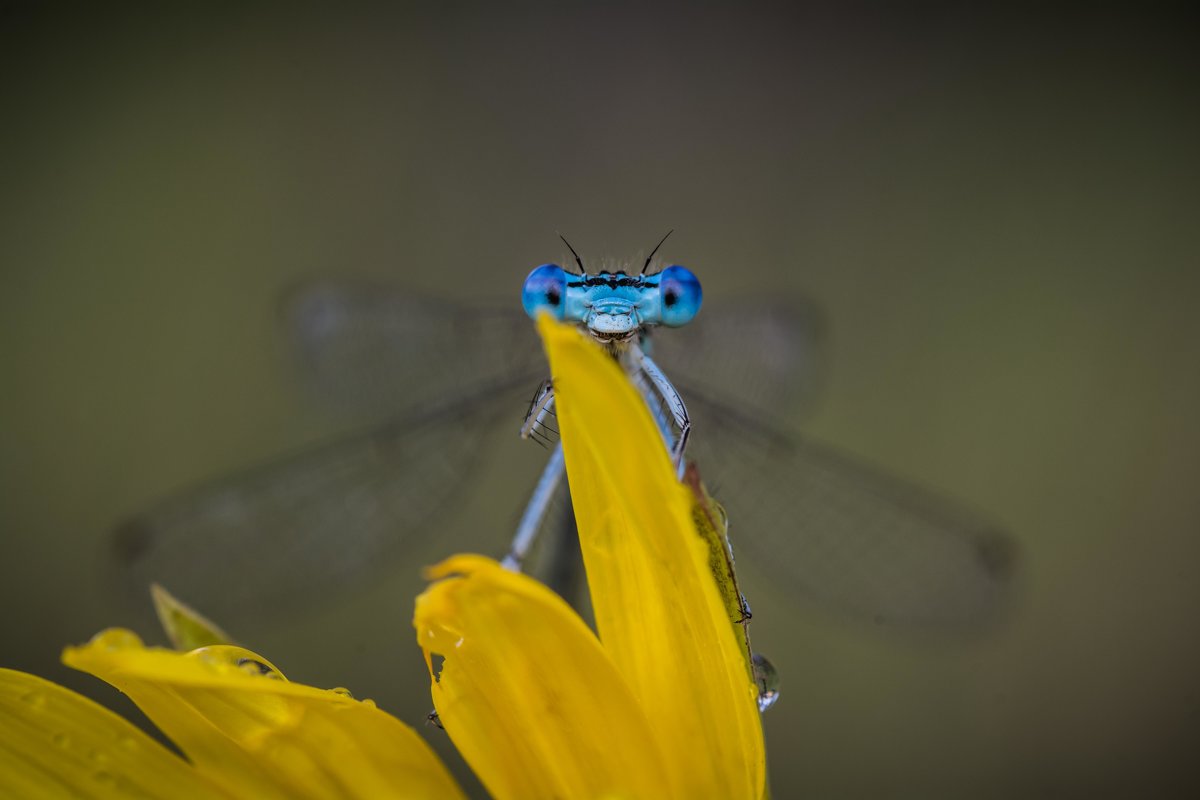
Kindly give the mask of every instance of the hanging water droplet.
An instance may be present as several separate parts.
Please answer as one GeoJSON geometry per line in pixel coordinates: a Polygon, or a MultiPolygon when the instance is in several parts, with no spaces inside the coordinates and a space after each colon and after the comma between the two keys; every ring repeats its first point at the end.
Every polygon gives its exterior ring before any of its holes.
{"type": "Polygon", "coordinates": [[[764,712],[775,704],[779,697],[780,678],[775,668],[767,658],[761,654],[754,652],[752,659],[754,679],[759,692],[758,697],[758,706],[760,713],[764,712]]]}

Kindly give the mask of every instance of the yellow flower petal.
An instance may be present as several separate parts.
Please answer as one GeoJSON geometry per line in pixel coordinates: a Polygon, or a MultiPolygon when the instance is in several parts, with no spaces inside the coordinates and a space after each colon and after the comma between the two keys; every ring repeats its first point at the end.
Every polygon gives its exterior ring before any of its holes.
{"type": "Polygon", "coordinates": [[[78,796],[99,797],[211,798],[227,796],[188,764],[127,721],[85,697],[36,676],[0,668],[0,797],[21,798],[78,796]]]}
{"type": "Polygon", "coordinates": [[[458,797],[462,794],[426,743],[414,731],[367,701],[359,701],[339,692],[322,690],[286,681],[264,659],[239,647],[215,646],[184,654],[158,648],[145,648],[132,632],[111,629],[95,637],[90,644],[65,650],[63,659],[66,664],[98,676],[127,694],[160,729],[182,749],[200,773],[239,796],[268,797],[458,797]]]}
{"type": "Polygon", "coordinates": [[[691,520],[692,497],[678,481],[661,436],[641,398],[614,361],[576,329],[543,316],[537,321],[549,357],[568,476],[600,640],[657,728],[667,750],[664,764],[685,796],[762,797],[765,783],[765,754],[754,686],[742,651],[708,565],[707,549],[691,520]]]}
{"type": "Polygon", "coordinates": [[[503,569],[494,561],[478,556],[455,556],[429,571],[429,578],[443,578],[417,598],[414,619],[418,640],[430,665],[434,703],[448,735],[495,798],[532,798],[663,797],[671,795],[651,723],[638,707],[628,687],[585,624],[561,598],[531,578],[503,569]],[[443,657],[439,669],[434,657],[443,657]]]}

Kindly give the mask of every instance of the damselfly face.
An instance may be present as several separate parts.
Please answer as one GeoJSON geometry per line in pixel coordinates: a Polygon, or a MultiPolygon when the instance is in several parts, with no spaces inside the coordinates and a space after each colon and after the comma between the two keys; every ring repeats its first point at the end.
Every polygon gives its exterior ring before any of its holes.
{"type": "Polygon", "coordinates": [[[607,343],[630,339],[649,326],[681,327],[691,321],[700,309],[703,297],[700,282],[690,270],[676,264],[654,274],[629,275],[624,272],[572,273],[555,264],[544,264],[534,269],[526,280],[522,292],[522,305],[531,318],[544,309],[560,320],[581,323],[599,341],[607,343]]]}

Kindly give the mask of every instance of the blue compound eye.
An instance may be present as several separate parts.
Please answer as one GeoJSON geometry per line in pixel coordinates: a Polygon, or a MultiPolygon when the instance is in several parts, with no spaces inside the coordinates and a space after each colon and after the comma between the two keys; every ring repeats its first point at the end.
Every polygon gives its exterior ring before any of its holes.
{"type": "Polygon", "coordinates": [[[539,309],[545,309],[553,316],[559,319],[564,319],[567,274],[559,265],[545,264],[534,269],[526,279],[522,292],[522,304],[527,314],[535,319],[539,309]]]}
{"type": "Polygon", "coordinates": [[[702,289],[699,281],[691,271],[681,266],[675,265],[665,268],[660,275],[659,289],[661,301],[661,312],[662,324],[669,327],[678,327],[686,324],[694,318],[702,305],[702,289]]]}

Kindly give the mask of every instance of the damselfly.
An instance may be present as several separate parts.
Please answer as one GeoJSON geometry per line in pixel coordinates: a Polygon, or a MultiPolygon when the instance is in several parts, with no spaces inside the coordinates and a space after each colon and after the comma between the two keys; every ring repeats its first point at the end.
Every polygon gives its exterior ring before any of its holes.
{"type": "MultiPolygon", "coordinates": [[[[970,626],[993,615],[1011,585],[1011,541],[991,525],[934,495],[787,430],[777,420],[812,396],[820,372],[822,325],[811,304],[764,301],[700,310],[700,282],[683,266],[625,271],[619,264],[590,274],[576,255],[577,273],[545,264],[529,275],[522,294],[526,310],[546,309],[587,329],[618,356],[649,402],[681,467],[684,455],[699,462],[707,483],[727,510],[738,551],[784,592],[883,622],[914,626],[970,626]]],[[[389,421],[359,434],[165,501],[122,528],[115,539],[120,563],[141,584],[154,580],[213,615],[293,609],[298,598],[319,596],[384,569],[466,489],[486,430],[529,406],[528,393],[546,371],[528,316],[519,311],[466,308],[395,291],[341,283],[318,283],[295,293],[286,305],[288,322],[312,384],[345,407],[376,415],[387,408],[389,421]]],[[[545,521],[562,461],[555,454],[525,515],[510,562],[520,561],[527,540],[545,521]]],[[[543,383],[524,429],[534,439],[551,431],[552,388],[543,383]]]]}

